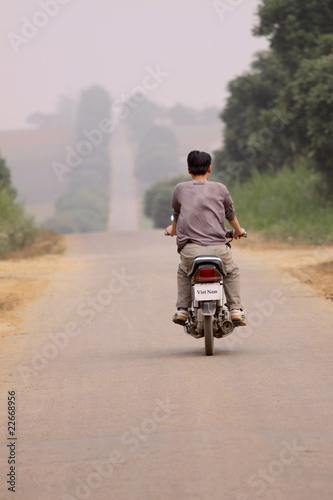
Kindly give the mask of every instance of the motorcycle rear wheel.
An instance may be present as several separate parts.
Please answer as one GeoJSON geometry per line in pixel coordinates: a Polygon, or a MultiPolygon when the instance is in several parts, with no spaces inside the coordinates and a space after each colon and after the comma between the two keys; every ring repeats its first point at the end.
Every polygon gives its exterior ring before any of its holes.
{"type": "Polygon", "coordinates": [[[206,315],[208,316],[204,316],[204,326],[205,348],[205,353],[208,357],[209,356],[214,354],[214,345],[213,324],[213,317],[210,315],[206,315]]]}

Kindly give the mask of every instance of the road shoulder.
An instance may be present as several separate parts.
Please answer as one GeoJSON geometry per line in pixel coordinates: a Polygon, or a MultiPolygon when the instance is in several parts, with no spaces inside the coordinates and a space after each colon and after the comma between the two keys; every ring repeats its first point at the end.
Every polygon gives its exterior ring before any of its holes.
{"type": "Polygon", "coordinates": [[[330,301],[333,301],[333,292],[332,288],[333,278],[333,245],[293,245],[286,242],[267,241],[260,235],[251,233],[246,241],[241,241],[233,242],[233,247],[240,249],[258,260],[261,264],[278,269],[284,273],[299,281],[306,287],[310,289],[320,296],[325,298],[330,301]]]}

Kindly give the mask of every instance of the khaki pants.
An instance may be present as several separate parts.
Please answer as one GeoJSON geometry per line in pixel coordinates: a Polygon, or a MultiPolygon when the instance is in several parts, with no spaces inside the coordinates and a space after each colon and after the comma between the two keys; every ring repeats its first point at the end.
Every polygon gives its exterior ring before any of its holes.
{"type": "Polygon", "coordinates": [[[240,295],[240,274],[239,269],[233,259],[230,247],[225,244],[210,246],[203,246],[191,243],[187,243],[180,253],[181,263],[179,264],[177,276],[178,294],[177,307],[188,308],[191,304],[191,279],[187,275],[189,263],[197,256],[202,255],[215,255],[221,258],[224,263],[226,269],[227,275],[224,279],[224,287],[227,305],[232,309],[238,308],[242,308],[242,305],[240,295]]]}

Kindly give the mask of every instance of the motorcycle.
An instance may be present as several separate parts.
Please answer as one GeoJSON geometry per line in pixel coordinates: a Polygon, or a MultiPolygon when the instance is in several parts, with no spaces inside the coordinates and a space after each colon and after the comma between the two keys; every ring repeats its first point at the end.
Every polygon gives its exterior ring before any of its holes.
{"type": "MultiPolygon", "coordinates": [[[[229,308],[224,302],[224,293],[223,278],[227,275],[223,261],[218,257],[214,255],[203,255],[195,257],[189,265],[188,276],[191,277],[191,291],[192,301],[187,321],[184,326],[185,333],[192,336],[197,339],[204,337],[205,341],[205,353],[208,357],[214,354],[214,338],[222,338],[232,333],[237,322],[231,322],[231,314],[229,308]]],[[[233,238],[233,230],[228,230],[226,234],[229,246],[233,238]]],[[[246,231],[241,237],[247,237],[246,231]]]]}

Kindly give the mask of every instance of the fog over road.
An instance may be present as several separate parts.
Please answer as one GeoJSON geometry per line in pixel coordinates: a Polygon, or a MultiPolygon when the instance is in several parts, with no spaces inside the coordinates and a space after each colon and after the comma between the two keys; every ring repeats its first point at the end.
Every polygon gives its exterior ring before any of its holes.
{"type": "Polygon", "coordinates": [[[136,186],[134,174],[135,167],[133,155],[127,139],[125,127],[119,123],[112,135],[111,148],[111,196],[111,211],[109,223],[109,229],[113,231],[133,231],[137,229],[137,211],[136,186]]]}
{"type": "MultiPolygon", "coordinates": [[[[67,258],[81,261],[81,269],[58,274],[43,297],[26,311],[22,333],[2,338],[1,362],[3,395],[8,390],[17,390],[18,454],[16,499],[25,500],[83,499],[106,500],[189,499],[244,500],[261,498],[291,500],[331,499],[333,490],[332,459],[332,335],[333,313],[331,304],[294,282],[289,282],[277,271],[262,266],[252,257],[236,248],[235,255],[242,269],[244,301],[247,307],[250,326],[216,342],[216,356],[204,357],[204,341],[186,336],[181,328],[171,322],[175,301],[177,256],[174,239],[164,237],[162,231],[147,231],[69,236],[67,258]]],[[[3,438],[1,452],[1,499],[14,498],[6,492],[7,452],[3,438]]],[[[6,435],[5,408],[2,417],[2,437],[6,435]]]]}

